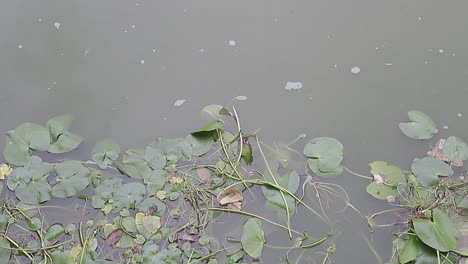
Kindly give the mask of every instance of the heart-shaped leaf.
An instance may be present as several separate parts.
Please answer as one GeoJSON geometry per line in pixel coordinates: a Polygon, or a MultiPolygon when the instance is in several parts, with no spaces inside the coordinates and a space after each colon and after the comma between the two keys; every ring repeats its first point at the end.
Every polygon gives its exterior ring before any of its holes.
{"type": "Polygon", "coordinates": [[[399,195],[398,188],[405,188],[406,183],[403,171],[399,168],[395,166],[382,161],[375,161],[369,164],[371,168],[371,173],[375,180],[366,187],[366,191],[373,196],[378,199],[385,200],[388,196],[398,197],[399,195]]]}
{"type": "Polygon", "coordinates": [[[304,149],[304,155],[309,158],[316,159],[318,160],[318,169],[323,172],[327,172],[336,170],[339,166],[343,158],[343,146],[338,140],[331,138],[324,137],[318,138],[312,140],[307,143],[304,149]]]}
{"type": "Polygon", "coordinates": [[[30,159],[31,150],[35,150],[44,151],[50,146],[51,138],[49,131],[44,127],[40,125],[32,123],[23,123],[15,129],[7,132],[6,137],[6,143],[4,151],[4,156],[7,161],[12,164],[20,166],[25,165],[29,163],[30,159]]]}
{"type": "Polygon", "coordinates": [[[53,142],[46,151],[53,153],[63,153],[68,152],[76,148],[83,140],[83,138],[69,131],[72,123],[73,119],[71,115],[61,115],[52,118],[48,120],[47,125],[49,131],[53,142]]]}
{"type": "Polygon", "coordinates": [[[462,161],[468,159],[468,146],[463,140],[459,138],[454,136],[449,136],[446,140],[443,146],[443,152],[447,158],[451,161],[462,160],[462,161]]]}
{"type": "Polygon", "coordinates": [[[241,243],[244,250],[247,254],[254,258],[258,258],[262,256],[263,247],[266,241],[264,235],[262,228],[262,224],[260,220],[255,218],[249,218],[243,226],[241,239],[241,243]]]}
{"type": "Polygon", "coordinates": [[[442,252],[450,251],[456,249],[457,244],[456,242],[458,235],[458,231],[456,227],[452,222],[449,216],[439,209],[435,208],[432,212],[432,220],[423,218],[416,218],[412,220],[416,235],[427,245],[433,248],[442,252]]]}
{"type": "Polygon", "coordinates": [[[92,159],[98,164],[101,169],[105,169],[109,166],[113,164],[114,161],[118,158],[120,151],[120,146],[114,141],[109,139],[105,139],[96,143],[96,144],[92,151],[92,159]]]}
{"type": "Polygon", "coordinates": [[[430,117],[426,114],[422,112],[418,111],[409,111],[408,116],[410,121],[406,121],[399,124],[400,130],[407,136],[414,139],[430,139],[434,134],[438,132],[435,124],[430,117]]]}
{"type": "Polygon", "coordinates": [[[52,187],[52,195],[56,197],[64,198],[71,197],[77,194],[83,190],[89,185],[91,173],[89,169],[85,167],[78,161],[68,160],[54,166],[54,173],[57,175],[58,183],[52,187]]]}
{"type": "Polygon", "coordinates": [[[436,185],[439,181],[438,176],[451,176],[453,173],[453,171],[448,164],[440,160],[436,159],[432,157],[425,157],[422,159],[415,158],[411,167],[413,173],[420,184],[428,187],[436,185]]]}
{"type": "Polygon", "coordinates": [[[59,236],[65,232],[65,230],[61,224],[55,224],[51,226],[47,230],[45,238],[48,242],[50,242],[54,240],[59,237],[59,236]]]}
{"type": "MultiPolygon", "coordinates": [[[[295,202],[294,198],[284,193],[281,196],[281,192],[277,189],[273,187],[267,186],[262,186],[262,192],[266,199],[267,203],[283,210],[286,210],[286,206],[284,202],[283,195],[286,201],[290,213],[294,211],[295,206],[295,202]]],[[[282,176],[275,173],[275,178],[279,185],[294,194],[299,187],[300,179],[299,175],[294,170],[289,173],[282,176]]],[[[274,180],[273,180],[272,176],[267,173],[265,175],[266,181],[275,184],[274,180]]]]}
{"type": "Polygon", "coordinates": [[[51,188],[47,180],[49,174],[52,170],[52,165],[48,163],[44,163],[39,157],[33,156],[30,163],[24,167],[17,167],[7,179],[7,185],[10,190],[14,191],[18,199],[25,203],[32,204],[36,204],[44,202],[51,198],[51,188]]]}

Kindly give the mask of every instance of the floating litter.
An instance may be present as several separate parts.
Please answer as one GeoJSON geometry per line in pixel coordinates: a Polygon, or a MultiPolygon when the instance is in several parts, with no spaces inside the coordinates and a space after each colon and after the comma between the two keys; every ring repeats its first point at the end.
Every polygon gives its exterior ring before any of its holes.
{"type": "Polygon", "coordinates": [[[173,105],[176,107],[178,107],[184,104],[186,101],[185,99],[178,99],[180,100],[176,100],[173,105]]]}
{"type": "Polygon", "coordinates": [[[233,40],[230,40],[229,43],[230,46],[235,46],[236,44],[237,43],[233,40]]]}
{"type": "Polygon", "coordinates": [[[61,23],[57,22],[56,23],[55,21],[54,26],[56,29],[60,29],[61,23]]]}
{"type": "Polygon", "coordinates": [[[301,82],[287,82],[286,87],[285,85],[285,89],[289,91],[294,90],[298,90],[302,88],[303,86],[301,82]]]}
{"type": "Polygon", "coordinates": [[[238,96],[234,97],[234,99],[241,101],[247,100],[247,96],[238,96]]]}
{"type": "Polygon", "coordinates": [[[356,66],[356,67],[351,68],[351,72],[354,74],[356,74],[360,72],[362,70],[360,68],[356,66]]]}

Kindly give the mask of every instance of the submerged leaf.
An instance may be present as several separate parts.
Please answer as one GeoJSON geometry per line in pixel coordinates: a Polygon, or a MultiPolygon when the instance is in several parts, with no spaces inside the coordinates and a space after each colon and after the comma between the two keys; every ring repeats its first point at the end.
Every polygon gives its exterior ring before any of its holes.
{"type": "Polygon", "coordinates": [[[416,218],[412,221],[414,226],[415,232],[420,239],[427,245],[442,252],[450,251],[456,249],[456,242],[458,235],[458,231],[456,227],[452,222],[447,214],[436,208],[432,212],[432,220],[423,218],[416,218]]]}
{"type": "Polygon", "coordinates": [[[438,176],[452,176],[453,172],[449,165],[442,161],[431,157],[425,157],[422,159],[415,158],[411,167],[413,173],[420,184],[424,186],[428,187],[436,185],[439,181],[438,176]]]}
{"type": "Polygon", "coordinates": [[[247,254],[254,258],[258,258],[262,256],[263,247],[266,241],[264,235],[262,228],[262,224],[260,220],[255,218],[249,218],[243,226],[241,239],[241,243],[244,250],[247,254]]]}
{"type": "Polygon", "coordinates": [[[414,139],[430,139],[434,134],[438,132],[435,124],[429,116],[422,112],[418,111],[411,111],[407,113],[410,121],[406,121],[399,124],[400,130],[407,136],[414,139]]]}
{"type": "MultiPolygon", "coordinates": [[[[262,186],[262,191],[268,203],[276,207],[286,211],[286,208],[288,208],[290,213],[294,211],[295,206],[295,202],[294,198],[284,192],[282,196],[280,191],[276,188],[268,186],[262,186]],[[286,200],[287,206],[285,205],[284,200],[286,200]],[[284,194],[284,199],[282,198],[284,194]]],[[[280,186],[286,189],[293,194],[299,189],[300,178],[296,171],[291,171],[290,173],[280,176],[276,174],[274,175],[276,180],[280,186]]],[[[274,185],[276,185],[271,175],[265,174],[266,181],[274,185]]]]}
{"type": "Polygon", "coordinates": [[[61,224],[55,224],[51,226],[50,226],[47,231],[45,237],[45,239],[49,242],[53,241],[54,240],[64,233],[65,233],[65,230],[61,224]]]}

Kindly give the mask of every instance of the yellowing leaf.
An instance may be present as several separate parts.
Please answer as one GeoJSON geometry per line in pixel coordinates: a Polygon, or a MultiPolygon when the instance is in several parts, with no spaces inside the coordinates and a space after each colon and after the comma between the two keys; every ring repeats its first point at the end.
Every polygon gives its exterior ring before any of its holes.
{"type": "Polygon", "coordinates": [[[10,175],[13,170],[8,164],[1,164],[0,167],[0,179],[5,179],[6,176],[10,175]]]}
{"type": "Polygon", "coordinates": [[[237,189],[233,188],[230,188],[223,192],[223,198],[220,199],[219,202],[221,205],[225,205],[230,209],[240,210],[241,208],[242,203],[243,199],[243,195],[242,192],[237,189]]]}

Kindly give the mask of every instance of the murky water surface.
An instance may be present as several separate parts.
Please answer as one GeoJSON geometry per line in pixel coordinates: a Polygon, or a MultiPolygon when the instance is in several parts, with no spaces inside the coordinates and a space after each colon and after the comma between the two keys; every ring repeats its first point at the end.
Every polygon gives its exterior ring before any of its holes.
{"type": "MultiPolygon", "coordinates": [[[[182,136],[204,123],[197,112],[207,104],[228,104],[234,96],[246,96],[247,100],[235,101],[245,132],[260,128],[264,143],[287,142],[304,132],[309,137],[295,144],[300,152],[306,141],[314,137],[327,136],[339,139],[345,147],[345,165],[360,173],[368,174],[367,164],[374,160],[385,160],[408,170],[414,157],[424,155],[427,145],[405,137],[398,129],[398,122],[406,119],[407,111],[417,109],[427,113],[439,124],[440,136],[457,135],[467,142],[468,116],[468,45],[466,1],[373,1],[365,0],[343,1],[128,1],[114,0],[92,1],[6,1],[0,4],[0,106],[1,134],[25,121],[45,122],[51,116],[70,112],[75,118],[75,131],[86,137],[86,142],[76,152],[86,158],[97,139],[112,137],[125,148],[142,146],[157,136],[169,137],[182,136]]],[[[365,219],[349,207],[344,214],[332,215],[337,236],[334,241],[338,249],[333,257],[335,263],[376,263],[376,258],[366,242],[366,237],[384,260],[391,255],[392,229],[369,229],[365,219]]],[[[346,187],[352,203],[363,216],[387,208],[386,203],[374,199],[365,192],[366,182],[345,172],[341,177],[326,181],[346,187]]],[[[230,226],[233,234],[240,233],[233,216],[224,218],[212,228],[222,240],[230,226]]],[[[310,228],[312,235],[318,238],[323,236],[323,227],[304,214],[294,220],[297,226],[310,228]]],[[[287,243],[286,233],[269,229],[268,244],[279,246],[287,243]]],[[[284,252],[266,248],[264,263],[279,263],[284,252]]],[[[330,212],[340,211],[344,204],[332,205],[330,212]]]]}

